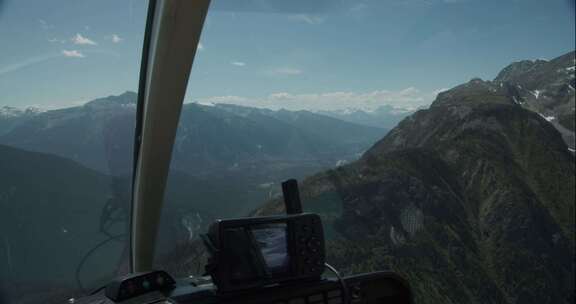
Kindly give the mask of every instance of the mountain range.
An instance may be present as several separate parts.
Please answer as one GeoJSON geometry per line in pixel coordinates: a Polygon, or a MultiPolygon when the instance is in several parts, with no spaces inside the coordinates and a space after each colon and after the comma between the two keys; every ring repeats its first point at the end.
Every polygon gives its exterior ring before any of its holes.
{"type": "MultiPolygon", "coordinates": [[[[319,168],[332,166],[339,161],[351,161],[385,133],[385,129],[351,123],[306,111],[291,112],[285,110],[275,111],[222,104],[209,106],[192,103],[183,106],[173,156],[172,167],[194,176],[212,176],[234,175],[241,170],[243,176],[250,175],[264,182],[293,174],[297,171],[313,172],[319,168]]],[[[130,91],[120,95],[97,99],[80,106],[43,112],[18,111],[4,107],[4,112],[12,114],[0,116],[0,143],[27,150],[54,154],[74,160],[90,168],[116,176],[127,175],[131,169],[131,162],[136,94],[130,91]]]]}
{"type": "MultiPolygon", "coordinates": [[[[504,69],[493,82],[476,79],[439,94],[429,109],[418,111],[405,119],[372,147],[356,162],[316,174],[302,182],[301,189],[305,210],[322,214],[329,239],[327,244],[328,260],[345,274],[390,269],[400,273],[412,284],[416,303],[575,303],[575,161],[570,134],[563,129],[575,131],[568,121],[574,114],[574,51],[548,62],[528,61],[512,64],[504,69]]],[[[283,212],[283,204],[278,198],[255,210],[254,216],[283,212]]]]}

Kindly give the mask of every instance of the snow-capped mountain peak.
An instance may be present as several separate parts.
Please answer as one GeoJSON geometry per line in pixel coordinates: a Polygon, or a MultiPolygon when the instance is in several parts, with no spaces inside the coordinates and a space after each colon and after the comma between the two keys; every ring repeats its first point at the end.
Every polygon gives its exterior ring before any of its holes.
{"type": "Polygon", "coordinates": [[[43,112],[45,111],[37,107],[28,107],[24,109],[23,110],[15,107],[7,106],[2,106],[4,107],[0,107],[0,118],[18,118],[16,117],[35,115],[43,112]]]}

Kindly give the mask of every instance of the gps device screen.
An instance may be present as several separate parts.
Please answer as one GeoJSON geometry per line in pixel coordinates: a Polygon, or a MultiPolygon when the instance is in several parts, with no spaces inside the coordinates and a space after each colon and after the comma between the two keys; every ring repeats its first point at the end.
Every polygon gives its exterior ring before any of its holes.
{"type": "Polygon", "coordinates": [[[271,224],[253,226],[251,230],[264,260],[270,273],[276,274],[289,272],[289,259],[287,239],[287,227],[286,223],[277,223],[271,224]]]}

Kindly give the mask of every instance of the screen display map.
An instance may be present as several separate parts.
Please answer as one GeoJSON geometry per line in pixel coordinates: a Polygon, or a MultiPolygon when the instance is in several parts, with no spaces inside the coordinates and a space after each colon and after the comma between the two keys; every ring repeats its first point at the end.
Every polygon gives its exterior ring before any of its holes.
{"type": "Polygon", "coordinates": [[[287,225],[284,223],[277,223],[279,224],[259,225],[252,228],[252,232],[263,257],[270,273],[281,273],[288,272],[289,260],[287,245],[287,225]]]}

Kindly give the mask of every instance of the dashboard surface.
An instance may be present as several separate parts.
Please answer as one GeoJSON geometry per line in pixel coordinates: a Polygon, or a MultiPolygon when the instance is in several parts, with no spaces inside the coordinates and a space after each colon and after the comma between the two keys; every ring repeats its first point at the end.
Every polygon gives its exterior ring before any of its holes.
{"type": "MultiPolygon", "coordinates": [[[[115,303],[130,304],[150,304],[154,303],[167,304],[249,304],[339,304],[344,303],[344,295],[341,282],[335,279],[323,279],[319,281],[301,282],[272,286],[258,289],[224,294],[218,293],[213,285],[209,284],[196,286],[189,280],[178,281],[174,287],[161,291],[152,291],[136,297],[117,302],[113,301],[107,297],[103,291],[92,296],[76,300],[74,304],[111,304],[115,303]]],[[[359,304],[395,304],[412,303],[412,297],[409,286],[403,279],[393,272],[373,272],[344,278],[347,293],[351,299],[350,303],[359,304]]]]}

